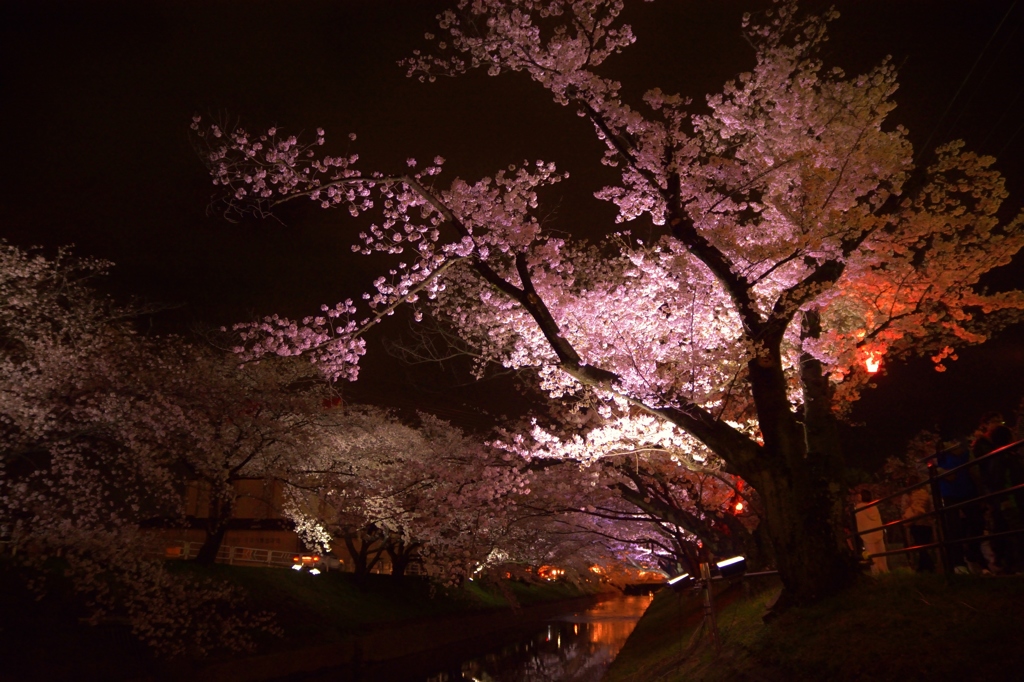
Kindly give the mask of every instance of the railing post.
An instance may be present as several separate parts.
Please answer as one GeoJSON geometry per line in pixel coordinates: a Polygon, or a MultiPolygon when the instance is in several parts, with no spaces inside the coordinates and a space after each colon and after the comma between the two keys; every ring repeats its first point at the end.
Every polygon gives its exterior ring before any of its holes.
{"type": "Polygon", "coordinates": [[[947,533],[946,515],[943,510],[943,506],[938,477],[934,474],[938,465],[936,460],[929,460],[928,471],[930,487],[934,509],[936,513],[936,534],[939,545],[939,553],[944,572],[948,575],[952,574],[953,570],[947,549],[946,541],[947,533]]]}
{"type": "Polygon", "coordinates": [[[863,569],[865,549],[857,524],[856,515],[857,504],[855,502],[852,507],[848,507],[849,513],[848,523],[851,530],[848,539],[852,546],[851,548],[856,557],[861,570],[863,569]]]}
{"type": "Polygon", "coordinates": [[[718,633],[715,613],[713,599],[710,564],[707,559],[700,564],[701,577],[704,587],[704,613],[705,623],[716,651],[719,651],[721,646],[718,633]]]}

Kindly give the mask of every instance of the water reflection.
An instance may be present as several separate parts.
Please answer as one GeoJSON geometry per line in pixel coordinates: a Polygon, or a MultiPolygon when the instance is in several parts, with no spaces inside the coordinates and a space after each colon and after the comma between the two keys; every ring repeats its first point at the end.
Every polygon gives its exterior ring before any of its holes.
{"type": "Polygon", "coordinates": [[[453,665],[428,677],[426,682],[598,682],[622,647],[652,598],[647,595],[608,600],[583,611],[567,614],[548,624],[531,636],[509,644],[494,652],[453,665]]]}

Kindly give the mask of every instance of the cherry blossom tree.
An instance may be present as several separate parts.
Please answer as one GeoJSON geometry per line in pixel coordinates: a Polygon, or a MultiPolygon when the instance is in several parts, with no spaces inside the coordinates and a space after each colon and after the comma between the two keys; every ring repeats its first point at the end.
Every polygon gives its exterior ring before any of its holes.
{"type": "Polygon", "coordinates": [[[450,580],[464,578],[494,551],[515,554],[511,531],[514,497],[528,490],[521,460],[508,461],[444,421],[423,413],[415,427],[407,425],[380,409],[366,406],[347,406],[328,432],[329,443],[317,449],[317,456],[306,462],[304,471],[293,477],[297,508],[328,531],[334,542],[344,542],[355,563],[356,573],[367,573],[386,552],[391,559],[393,575],[401,576],[412,560],[420,563],[430,573],[450,580]],[[315,491],[317,503],[302,498],[310,491],[315,491]]]}
{"type": "Polygon", "coordinates": [[[144,392],[132,376],[139,357],[147,355],[152,347],[135,335],[126,319],[131,313],[94,294],[87,281],[104,273],[109,264],[94,260],[73,258],[67,250],[60,250],[53,260],[0,243],[0,284],[2,288],[2,404],[0,426],[3,442],[5,524],[15,539],[28,535],[58,533],[70,518],[89,528],[115,527],[124,516],[137,514],[145,507],[152,512],[165,508],[173,494],[170,477],[162,467],[162,437],[181,425],[164,395],[144,392]],[[109,474],[117,471],[121,480],[115,483],[109,474]]]}
{"type": "Polygon", "coordinates": [[[116,305],[93,291],[89,281],[105,272],[109,263],[74,258],[66,248],[50,258],[0,242],[0,522],[12,556],[5,566],[27,570],[34,590],[41,594],[50,589],[49,576],[60,570],[83,604],[85,617],[93,624],[109,618],[125,619],[134,635],[165,657],[224,648],[239,650],[252,648],[254,631],[272,628],[268,615],[251,613],[244,607],[242,595],[230,585],[167,572],[163,559],[139,550],[147,544],[138,527],[145,518],[180,515],[180,492],[174,469],[182,444],[190,441],[192,426],[164,382],[151,380],[178,369],[164,349],[165,340],[140,337],[130,324],[139,311],[116,305]]]}
{"type": "MultiPolygon", "coordinates": [[[[415,430],[402,425],[382,410],[366,406],[338,405],[331,428],[321,431],[321,445],[288,480],[292,515],[301,523],[322,529],[322,538],[316,545],[325,552],[336,544],[344,544],[353,562],[352,570],[359,576],[365,576],[381,561],[389,545],[392,532],[410,519],[411,514],[395,499],[410,486],[417,487],[415,477],[406,477],[406,460],[415,459],[416,448],[422,444],[415,430]]],[[[410,552],[418,548],[405,534],[404,540],[410,552]]],[[[402,533],[395,539],[401,542],[402,533]]]]}
{"type": "Polygon", "coordinates": [[[631,28],[620,21],[623,0],[463,0],[439,17],[439,36],[427,34],[434,47],[407,60],[409,74],[427,80],[484,67],[491,76],[519,71],[550,92],[556,104],[574,108],[607,147],[601,162],[621,170],[621,181],[595,194],[617,206],[619,223],[646,219],[662,229],[661,237],[648,244],[623,231],[593,245],[546,233],[536,215],[541,193],[564,177],[551,162],[519,163],[481,180],[440,182],[444,158],[393,173],[360,171],[357,154],[323,155],[324,132],[306,143],[275,128],[258,135],[194,122],[197,138],[228,213],[267,214],[279,203],[300,198],[378,216],[353,249],[395,256],[394,265],[376,281],[363,309],[350,299],[298,322],[275,317],[241,327],[243,356],[308,354],[329,378],[355,379],[365,330],[405,303],[449,321],[482,357],[510,368],[532,368],[550,398],[596,408],[607,417],[633,408],[669,422],[702,443],[757,491],[778,568],[790,599],[809,601],[847,585],[856,567],[843,536],[842,450],[836,434],[836,417],[871,381],[871,369],[914,353],[927,353],[941,370],[961,345],[981,343],[1024,308],[1022,292],[987,293],[977,285],[983,274],[1008,263],[1024,243],[1021,216],[1003,222],[997,214],[1007,194],[993,159],[968,152],[959,141],[940,146],[928,166],[917,167],[905,128],[889,124],[898,73],[888,58],[860,76],[824,63],[821,49],[836,11],[806,17],[790,2],[780,2],[759,18],[745,17],[744,28],[755,53],[752,68],[707,98],[707,113],[690,114],[688,99],[654,89],[638,104],[624,101],[621,84],[599,74],[603,62],[635,41],[631,28]]]}
{"type": "Polygon", "coordinates": [[[333,425],[329,408],[335,396],[308,364],[284,358],[276,358],[239,368],[237,358],[223,351],[186,344],[164,344],[163,353],[169,365],[174,357],[174,371],[164,371],[158,378],[164,391],[181,411],[188,428],[187,438],[175,452],[177,467],[187,479],[201,488],[203,500],[209,499],[209,509],[202,521],[205,525],[206,537],[196,559],[200,563],[213,564],[232,518],[237,495],[236,481],[257,478],[273,481],[287,481],[305,469],[306,464],[327,441],[323,432],[333,425]]]}
{"type": "Polygon", "coordinates": [[[520,501],[521,517],[533,522],[540,532],[536,547],[543,551],[532,554],[532,563],[553,564],[561,568],[567,566],[585,573],[589,566],[616,564],[650,570],[662,570],[674,576],[677,567],[689,566],[691,558],[696,559],[699,549],[697,537],[670,521],[647,513],[626,501],[614,487],[615,483],[603,467],[580,468],[570,461],[553,461],[541,466],[531,477],[531,496],[520,501]]]}
{"type": "Polygon", "coordinates": [[[566,523],[603,537],[657,551],[659,563],[669,567],[680,565],[692,573],[706,550],[719,557],[745,554],[753,565],[765,559],[757,532],[759,500],[743,480],[722,471],[722,463],[703,445],[673,425],[643,412],[604,420],[593,409],[564,416],[557,430],[534,422],[531,429],[510,430],[495,444],[540,465],[540,472],[531,478],[531,489],[538,493],[524,504],[547,507],[566,516],[566,523]],[[554,479],[545,485],[537,485],[546,478],[554,479]]]}

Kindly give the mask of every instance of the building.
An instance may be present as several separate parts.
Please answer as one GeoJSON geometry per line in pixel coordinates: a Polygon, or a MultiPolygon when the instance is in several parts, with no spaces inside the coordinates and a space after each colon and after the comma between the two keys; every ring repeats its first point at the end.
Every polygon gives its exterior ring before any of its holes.
{"type": "MultiPolygon", "coordinates": [[[[237,565],[290,566],[294,555],[306,549],[293,529],[293,523],[282,514],[284,499],[284,483],[275,479],[249,478],[233,481],[235,496],[217,561],[237,565]]],[[[143,530],[152,538],[150,549],[169,558],[194,559],[207,536],[206,526],[211,515],[210,485],[203,481],[190,481],[185,490],[185,518],[182,523],[156,522],[143,530]]]]}

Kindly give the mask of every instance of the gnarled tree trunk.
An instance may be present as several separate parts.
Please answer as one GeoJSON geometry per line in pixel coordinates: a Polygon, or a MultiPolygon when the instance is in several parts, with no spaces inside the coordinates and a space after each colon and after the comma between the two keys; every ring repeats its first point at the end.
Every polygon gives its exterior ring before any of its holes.
{"type": "Polygon", "coordinates": [[[227,531],[231,513],[231,502],[222,500],[211,505],[210,515],[206,521],[206,536],[194,562],[199,564],[211,565],[215,562],[227,531]]]}
{"type": "MultiPolygon", "coordinates": [[[[800,419],[794,417],[788,405],[784,410],[758,409],[763,431],[771,431],[773,447],[766,447],[763,468],[743,476],[755,486],[765,508],[765,521],[788,603],[805,603],[836,592],[850,584],[857,573],[856,558],[846,539],[844,464],[832,402],[831,386],[820,362],[808,354],[801,356],[801,380],[803,392],[803,412],[800,419]]],[[[817,313],[807,312],[804,317],[802,334],[815,339],[821,331],[817,313]]]]}
{"type": "Polygon", "coordinates": [[[380,559],[384,551],[384,545],[379,538],[361,529],[354,532],[345,534],[343,540],[353,561],[353,572],[357,578],[362,578],[368,575],[380,559]]]}
{"type": "Polygon", "coordinates": [[[399,580],[403,578],[409,566],[413,561],[415,557],[415,551],[419,548],[419,543],[407,543],[400,539],[396,539],[392,538],[386,545],[385,550],[390,558],[392,566],[392,577],[399,580]]]}

